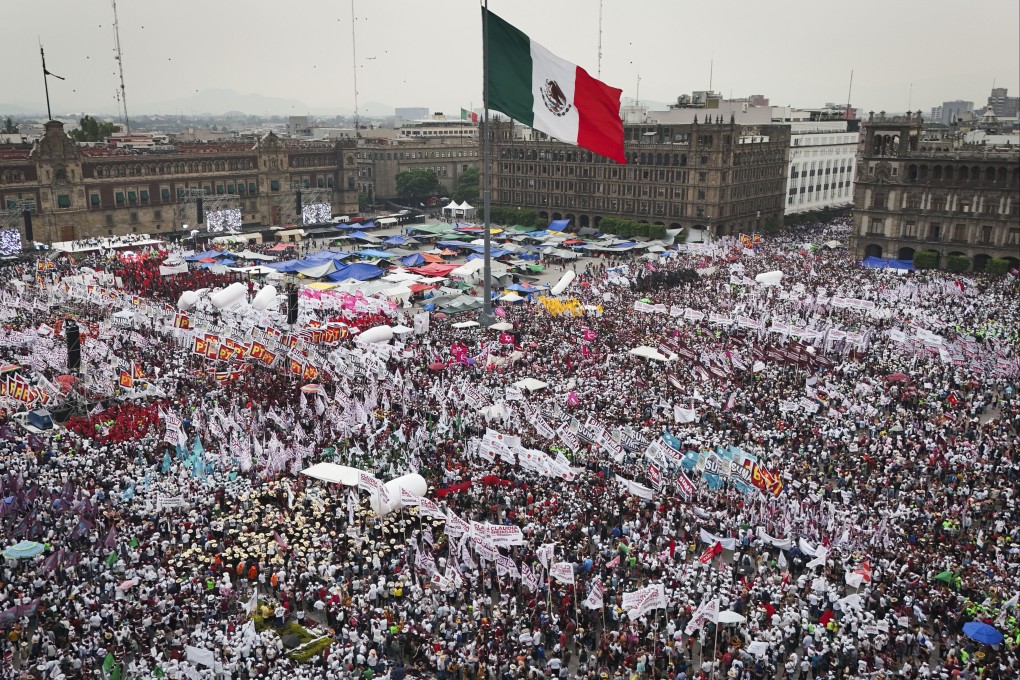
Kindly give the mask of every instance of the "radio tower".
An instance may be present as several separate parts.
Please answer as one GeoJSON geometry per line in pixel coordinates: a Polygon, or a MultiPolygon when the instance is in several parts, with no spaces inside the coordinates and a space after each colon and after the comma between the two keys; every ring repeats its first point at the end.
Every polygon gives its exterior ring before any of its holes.
{"type": "Polygon", "coordinates": [[[119,35],[119,24],[117,14],[117,9],[116,0],[111,0],[112,4],[114,18],[113,29],[114,27],[116,60],[118,64],[120,83],[120,99],[123,106],[123,114],[126,134],[130,134],[130,126],[126,101],[126,94],[124,80],[122,54],[119,35]]]}

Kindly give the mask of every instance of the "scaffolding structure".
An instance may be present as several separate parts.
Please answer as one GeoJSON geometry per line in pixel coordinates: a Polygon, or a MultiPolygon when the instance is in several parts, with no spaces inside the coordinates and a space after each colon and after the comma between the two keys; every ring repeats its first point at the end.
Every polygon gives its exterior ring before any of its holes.
{"type": "Polygon", "coordinates": [[[200,188],[186,188],[179,191],[174,213],[175,224],[180,225],[182,229],[186,226],[191,230],[201,230],[197,218],[197,203],[200,198],[203,203],[203,212],[207,214],[216,211],[226,209],[238,209],[243,210],[240,194],[211,194],[200,188]]]}
{"type": "Polygon", "coordinates": [[[38,214],[37,205],[34,199],[20,200],[11,199],[6,201],[5,207],[0,210],[0,229],[18,229],[24,239],[24,222],[23,214],[25,210],[29,210],[33,214],[33,218],[38,214]]]}
{"type": "Polygon", "coordinates": [[[304,226],[301,212],[297,211],[296,196],[300,191],[302,206],[317,203],[325,203],[332,206],[334,188],[305,187],[301,181],[293,181],[289,191],[283,191],[276,195],[273,204],[282,224],[292,223],[296,226],[304,226]]]}

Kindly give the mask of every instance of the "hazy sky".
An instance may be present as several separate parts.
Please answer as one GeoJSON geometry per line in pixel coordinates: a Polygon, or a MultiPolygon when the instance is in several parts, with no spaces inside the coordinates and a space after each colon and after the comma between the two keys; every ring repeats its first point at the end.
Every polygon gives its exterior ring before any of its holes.
{"type": "MultiPolygon", "coordinates": [[[[984,104],[994,81],[1020,96],[1020,4],[1015,0],[990,0],[974,5],[947,0],[862,0],[858,1],[792,0],[721,2],[714,0],[604,0],[602,79],[634,97],[640,72],[640,98],[672,102],[678,94],[708,88],[710,62],[714,60],[713,88],[728,97],[762,93],[774,104],[813,106],[846,101],[850,70],[854,70],[852,103],[866,110],[927,110],[945,100],[962,99],[984,104]]],[[[193,96],[197,91],[223,88],[304,102],[310,108],[353,109],[350,0],[121,0],[118,4],[129,112],[151,112],[154,104],[193,96]]],[[[481,106],[481,28],[478,0],[356,0],[359,102],[378,102],[393,106],[423,106],[453,114],[460,107],[481,106]]],[[[0,103],[44,106],[37,37],[45,43],[48,69],[68,79],[50,82],[54,111],[114,110],[117,84],[112,10],[109,0],[34,0],[4,3],[4,75],[0,103]]],[[[491,0],[489,8],[559,55],[597,72],[598,0],[491,0]]]]}

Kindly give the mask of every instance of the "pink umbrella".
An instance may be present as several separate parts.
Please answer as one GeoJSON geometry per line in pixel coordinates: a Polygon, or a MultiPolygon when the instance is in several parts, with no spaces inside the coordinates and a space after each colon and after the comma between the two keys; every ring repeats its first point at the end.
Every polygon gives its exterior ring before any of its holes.
{"type": "Polygon", "coordinates": [[[118,589],[126,591],[138,584],[134,579],[129,579],[124,581],[118,585],[118,589]]]}

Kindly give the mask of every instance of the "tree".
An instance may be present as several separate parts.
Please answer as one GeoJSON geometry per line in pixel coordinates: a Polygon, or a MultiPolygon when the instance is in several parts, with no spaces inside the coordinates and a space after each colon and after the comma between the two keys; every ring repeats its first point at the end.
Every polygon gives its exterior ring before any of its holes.
{"type": "Polygon", "coordinates": [[[2,131],[4,134],[17,134],[19,131],[19,127],[15,125],[11,117],[8,116],[5,121],[2,131]]]}
{"type": "Polygon", "coordinates": [[[442,186],[434,170],[420,169],[398,172],[395,178],[397,193],[400,198],[407,199],[412,199],[418,202],[425,198],[438,194],[442,192],[442,186]]]}
{"type": "Polygon", "coordinates": [[[938,267],[940,255],[937,251],[929,250],[922,250],[914,253],[913,262],[915,269],[929,269],[938,267]]]}
{"type": "Polygon", "coordinates": [[[985,271],[990,274],[1001,275],[1009,271],[1012,267],[1010,260],[1003,258],[992,258],[987,261],[985,267],[985,271]]]}
{"type": "Polygon", "coordinates": [[[469,168],[460,175],[455,189],[451,198],[459,203],[466,201],[475,204],[479,203],[480,189],[480,170],[477,168],[469,168]]]}
{"type": "Polygon", "coordinates": [[[967,271],[970,267],[970,258],[962,255],[949,255],[947,262],[947,267],[950,271],[957,272],[962,272],[967,271]]]}
{"type": "Polygon", "coordinates": [[[73,139],[80,142],[99,142],[103,141],[113,134],[120,131],[121,127],[109,122],[99,123],[93,116],[85,115],[80,120],[78,128],[70,131],[69,136],[73,139]]]}

